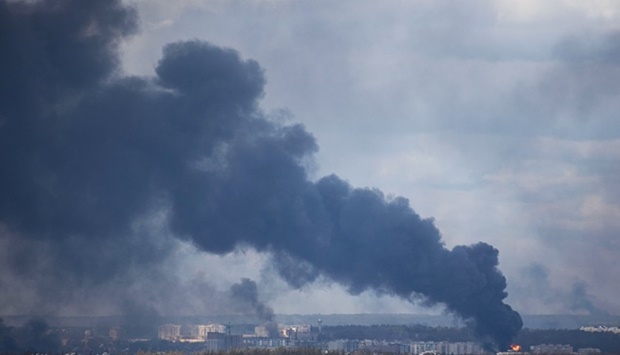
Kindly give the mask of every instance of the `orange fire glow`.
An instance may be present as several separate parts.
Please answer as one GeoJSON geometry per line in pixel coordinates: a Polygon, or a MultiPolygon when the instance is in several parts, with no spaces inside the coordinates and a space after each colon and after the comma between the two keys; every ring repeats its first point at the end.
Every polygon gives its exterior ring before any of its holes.
{"type": "Polygon", "coordinates": [[[517,352],[519,352],[521,350],[521,346],[516,344],[511,344],[513,345],[510,345],[511,350],[517,352]]]}

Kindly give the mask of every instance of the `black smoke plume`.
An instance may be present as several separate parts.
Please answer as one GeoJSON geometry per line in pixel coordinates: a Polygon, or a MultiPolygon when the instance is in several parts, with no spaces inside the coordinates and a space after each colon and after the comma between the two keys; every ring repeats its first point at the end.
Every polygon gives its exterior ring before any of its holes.
{"type": "MultiPolygon", "coordinates": [[[[318,148],[314,137],[301,126],[272,123],[258,108],[266,79],[256,61],[241,59],[237,52],[199,41],[178,42],[165,46],[154,77],[124,77],[119,74],[118,44],[136,30],[136,14],[116,0],[60,0],[21,3],[0,1],[0,179],[0,221],[3,226],[0,241],[11,248],[3,261],[3,279],[45,272],[37,291],[57,292],[56,303],[72,291],[62,285],[86,289],[117,278],[128,270],[148,270],[169,254],[168,245],[155,235],[136,231],[136,222],[158,215],[175,237],[192,242],[206,252],[224,254],[243,246],[271,254],[283,277],[296,288],[314,280],[320,273],[348,287],[352,294],[372,289],[413,300],[422,297],[429,303],[440,303],[470,322],[479,335],[505,348],[522,325],[520,316],[504,303],[506,280],[498,269],[498,251],[486,243],[446,249],[432,220],[419,217],[404,198],[387,199],[378,189],[356,188],[334,175],[310,182],[303,164],[318,148]]],[[[126,284],[143,276],[138,272],[126,284]]]]}

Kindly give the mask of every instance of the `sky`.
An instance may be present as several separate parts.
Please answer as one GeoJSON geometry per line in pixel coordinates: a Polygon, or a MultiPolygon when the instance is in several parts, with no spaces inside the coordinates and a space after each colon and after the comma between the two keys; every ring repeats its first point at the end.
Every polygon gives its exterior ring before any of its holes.
{"type": "MultiPolygon", "coordinates": [[[[616,1],[522,0],[478,0],[465,2],[420,0],[416,1],[291,1],[133,1],[141,16],[141,31],[123,45],[123,67],[128,73],[151,74],[163,44],[180,39],[200,39],[239,51],[243,57],[257,60],[264,69],[267,82],[261,108],[281,120],[304,123],[320,145],[311,174],[317,178],[334,172],[355,186],[377,187],[389,194],[407,197],[416,213],[433,218],[448,246],[486,241],[500,250],[500,268],[508,280],[508,302],[522,313],[559,313],[620,312],[615,281],[620,278],[620,236],[620,195],[615,182],[620,161],[619,84],[620,70],[620,5],[616,1]]],[[[409,303],[368,294],[352,298],[334,284],[276,295],[272,304],[278,312],[425,312],[409,303]]]]}
{"type": "MultiPolygon", "coordinates": [[[[57,70],[28,89],[45,88],[61,97],[45,94],[13,109],[12,91],[0,86],[4,109],[0,114],[0,134],[7,134],[0,159],[8,168],[0,172],[6,202],[0,203],[0,284],[4,290],[0,314],[46,313],[59,315],[136,313],[191,314],[236,310],[227,292],[240,282],[256,281],[258,298],[276,313],[439,313],[445,309],[440,302],[402,297],[398,285],[365,284],[332,265],[292,247],[274,248],[272,239],[239,239],[234,243],[213,241],[196,230],[246,232],[226,224],[209,225],[199,219],[201,212],[216,219],[226,214],[203,206],[195,209],[193,193],[218,196],[174,159],[189,156],[214,186],[220,182],[212,171],[261,172],[232,164],[264,157],[246,147],[245,138],[284,147],[285,152],[275,149],[295,189],[322,189],[333,173],[350,186],[380,189],[388,206],[403,207],[401,195],[423,219],[432,219],[447,249],[486,242],[499,250],[499,268],[507,280],[507,303],[522,314],[620,314],[615,280],[620,279],[620,191],[614,182],[620,171],[620,124],[615,122],[620,102],[620,5],[615,1],[524,0],[319,1],[287,1],[127,0],[138,18],[134,28],[127,13],[102,6],[97,15],[113,29],[109,32],[90,26],[79,36],[103,38],[104,47],[80,47],[81,53],[55,57],[48,60],[57,70]],[[204,90],[214,98],[215,115],[223,115],[221,131],[187,121],[196,132],[176,131],[164,117],[183,114],[201,100],[176,103],[175,94],[204,90]],[[191,84],[193,75],[218,75],[193,69],[200,66],[183,50],[191,51],[239,85],[224,88],[221,95],[191,84]],[[59,120],[58,128],[31,122],[41,130],[27,131],[12,123],[15,112],[59,120]],[[162,125],[146,129],[123,108],[113,108],[126,98],[162,125]],[[303,259],[322,270],[294,268],[288,257],[303,259]],[[228,139],[224,145],[200,143],[198,134],[228,139]],[[40,112],[30,113],[30,102],[43,107],[40,112]],[[92,116],[97,125],[76,122],[92,116]],[[113,177],[118,161],[126,170],[113,177]],[[101,114],[130,120],[99,118],[101,114]],[[113,187],[97,188],[102,181],[113,187]],[[162,104],[149,101],[160,96],[162,104]]],[[[37,23],[63,39],[63,26],[37,23]]],[[[249,183],[241,178],[220,185],[231,190],[249,183]]],[[[40,44],[34,40],[14,51],[27,53],[40,44]]],[[[403,254],[419,259],[418,251],[404,249],[403,254]]],[[[0,45],[13,45],[8,36],[0,37],[0,45]]],[[[304,204],[314,201],[303,193],[304,204]]],[[[38,55],[28,68],[36,68],[38,55]]]]}

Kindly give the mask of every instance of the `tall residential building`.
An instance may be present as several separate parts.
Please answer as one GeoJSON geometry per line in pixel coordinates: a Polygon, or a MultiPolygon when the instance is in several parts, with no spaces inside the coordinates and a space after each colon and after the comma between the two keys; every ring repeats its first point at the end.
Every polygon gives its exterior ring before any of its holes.
{"type": "Polygon", "coordinates": [[[158,338],[163,340],[174,341],[178,340],[180,338],[181,334],[181,326],[176,324],[164,324],[159,326],[158,333],[158,338]]]}
{"type": "Polygon", "coordinates": [[[219,324],[201,324],[199,325],[192,325],[188,326],[189,330],[189,336],[196,338],[202,338],[206,340],[208,333],[220,333],[225,334],[226,330],[226,326],[219,324]]]}

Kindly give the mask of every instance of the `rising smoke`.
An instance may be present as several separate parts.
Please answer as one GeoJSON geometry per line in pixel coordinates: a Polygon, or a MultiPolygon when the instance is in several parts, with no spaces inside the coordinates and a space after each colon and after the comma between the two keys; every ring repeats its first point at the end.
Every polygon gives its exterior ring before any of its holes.
{"type": "Polygon", "coordinates": [[[266,329],[270,337],[278,337],[278,331],[277,324],[274,320],[274,314],[273,309],[259,300],[257,283],[252,280],[247,278],[243,278],[240,282],[231,286],[230,290],[231,298],[236,305],[240,306],[245,314],[254,314],[260,322],[266,329]]]}
{"type": "MultiPolygon", "coordinates": [[[[419,217],[403,197],[388,199],[378,189],[356,188],[334,175],[310,182],[303,164],[319,147],[303,126],[272,123],[257,107],[266,80],[257,62],[241,59],[236,51],[193,40],[166,45],[153,78],[124,77],[119,74],[118,44],[136,30],[136,14],[118,1],[61,0],[26,3],[0,1],[0,154],[0,242],[11,249],[2,255],[5,268],[0,283],[44,271],[46,276],[30,286],[38,293],[48,290],[56,303],[68,295],[67,287],[87,290],[104,282],[117,282],[119,300],[135,280],[159,276],[159,262],[169,257],[174,241],[139,231],[135,224],[157,216],[178,239],[190,241],[205,252],[225,254],[243,245],[271,255],[282,277],[297,288],[323,275],[346,286],[353,294],[372,289],[413,300],[422,298],[429,304],[440,303],[470,323],[481,337],[505,348],[522,325],[520,316],[504,303],[506,280],[497,268],[499,251],[485,243],[446,249],[432,220],[419,217]],[[120,277],[133,269],[133,277],[120,277]]],[[[252,281],[243,279],[236,293],[245,294],[252,281]]]]}

